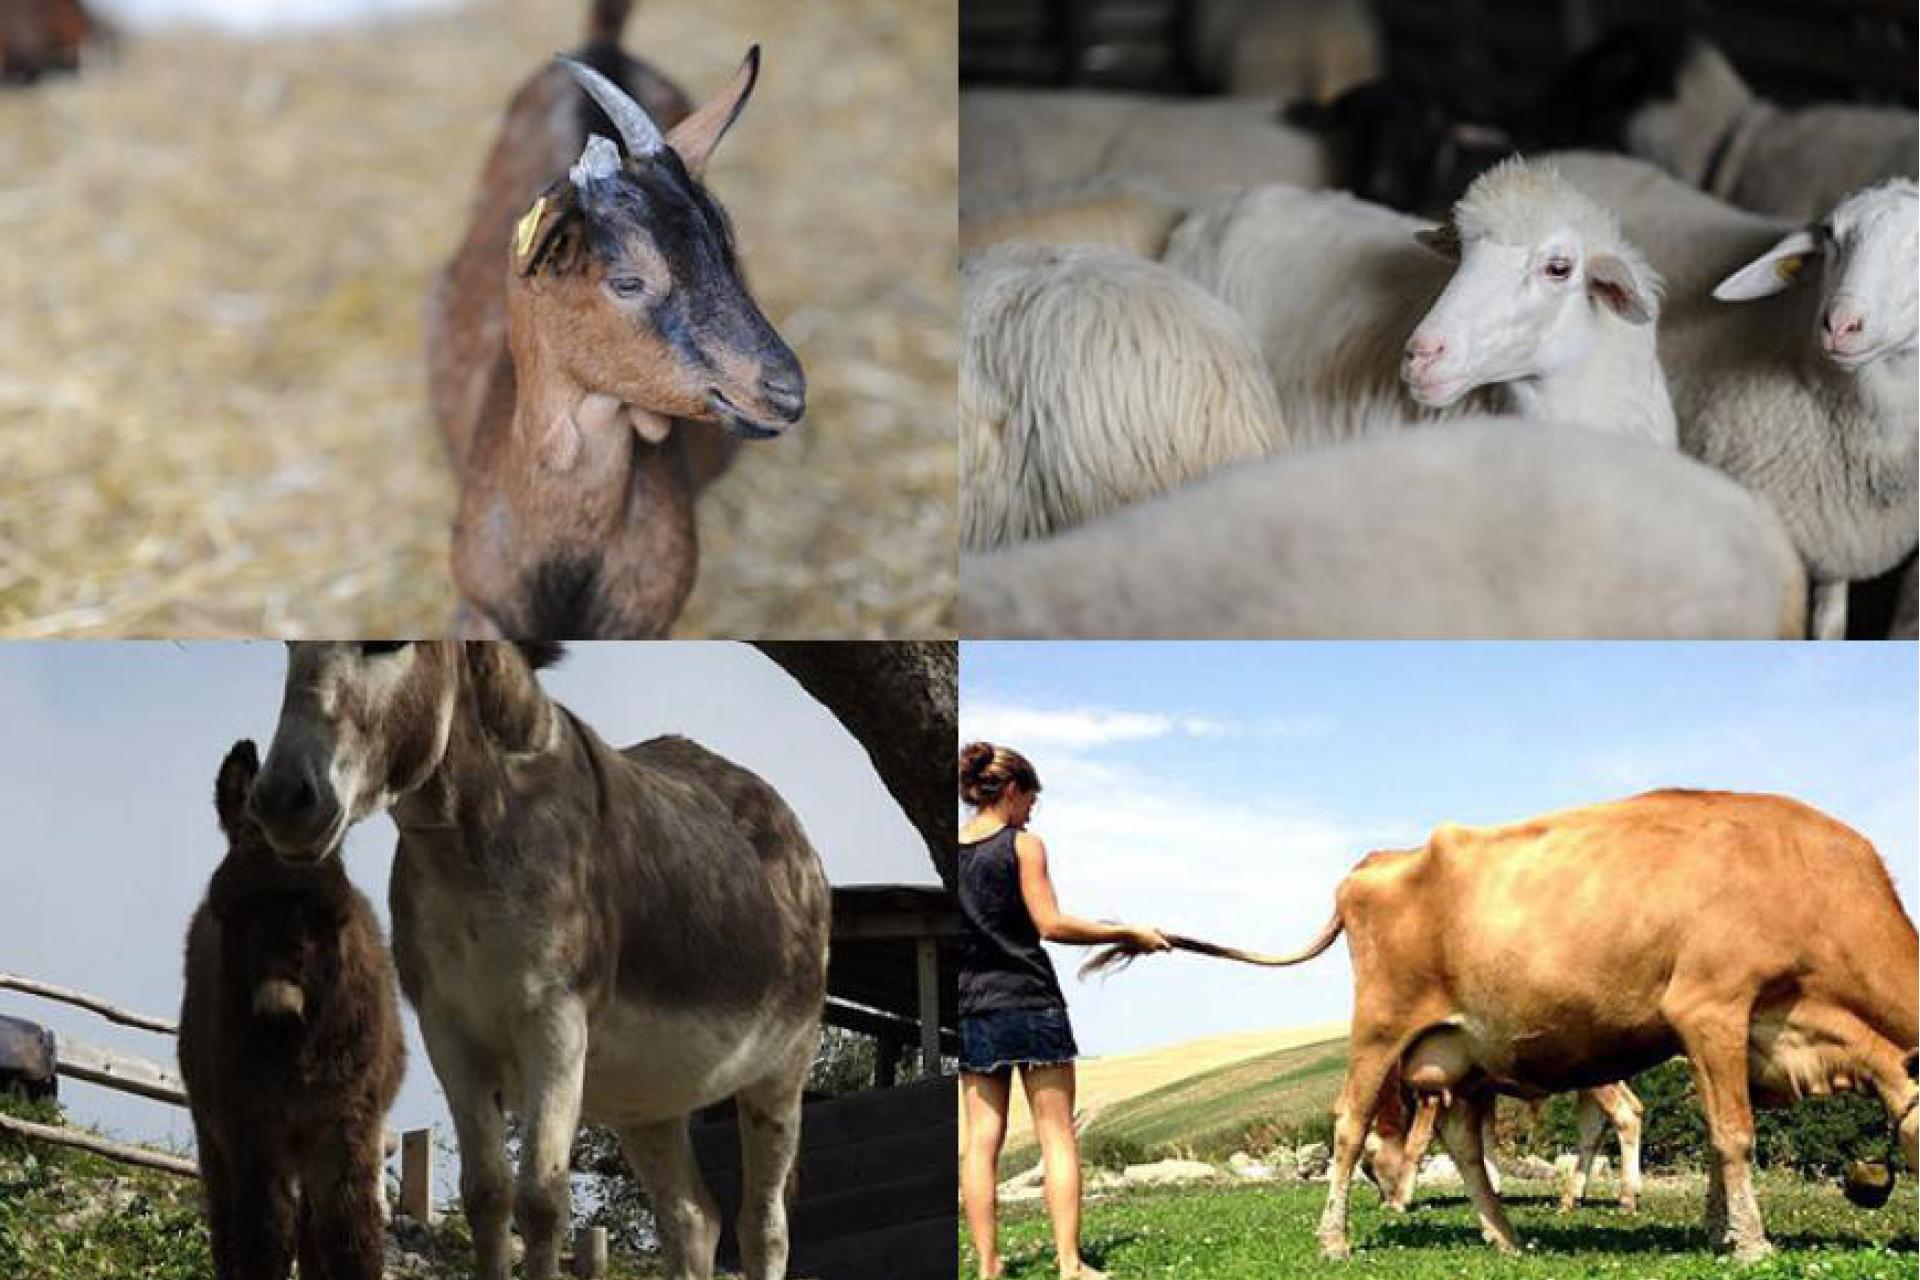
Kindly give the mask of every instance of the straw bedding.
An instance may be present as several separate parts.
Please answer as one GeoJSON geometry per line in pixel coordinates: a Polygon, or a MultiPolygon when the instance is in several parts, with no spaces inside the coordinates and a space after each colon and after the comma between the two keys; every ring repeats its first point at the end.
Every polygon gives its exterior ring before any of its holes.
{"type": "MultiPolygon", "coordinates": [[[[0,94],[0,636],[165,634],[402,635],[444,631],[455,605],[446,563],[455,483],[425,405],[418,316],[429,281],[459,236],[479,163],[510,91],[550,52],[578,43],[587,4],[480,2],[447,14],[315,35],[244,41],[199,31],[128,38],[113,63],[30,91],[0,94]]],[[[751,446],[701,504],[702,573],[677,635],[855,636],[950,634],[954,577],[954,29],[950,7],[921,0],[642,0],[627,40],[701,98],[719,87],[753,40],[767,59],[757,95],[708,174],[738,226],[750,283],[810,375],[809,417],[790,438],[751,446]]]]}

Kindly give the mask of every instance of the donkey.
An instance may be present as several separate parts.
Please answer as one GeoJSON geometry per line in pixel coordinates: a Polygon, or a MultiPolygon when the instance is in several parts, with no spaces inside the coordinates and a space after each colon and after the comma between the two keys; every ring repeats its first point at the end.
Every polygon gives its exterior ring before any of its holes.
{"type": "Polygon", "coordinates": [[[372,907],[350,884],[332,846],[276,856],[245,805],[259,766],[254,743],[242,740],[231,749],[217,776],[216,808],[230,847],[190,925],[178,1052],[196,1132],[217,1280],[284,1280],[297,1251],[302,1280],[379,1280],[384,1256],[383,1121],[402,1079],[406,1059],[392,969],[372,907]]]}
{"type": "Polygon", "coordinates": [[[539,687],[535,671],[559,659],[559,645],[445,641],[293,644],[278,729],[251,803],[274,846],[299,857],[334,848],[350,823],[386,808],[400,831],[390,898],[398,970],[453,1116],[461,1157],[461,1194],[483,1280],[507,1277],[509,1210],[523,1235],[531,1280],[553,1278],[568,1214],[568,1156],[582,1116],[613,1126],[652,1202],[671,1278],[701,1280],[712,1275],[718,1215],[696,1169],[687,1128],[691,1111],[735,1097],[743,1146],[743,1197],[737,1233],[748,1280],[784,1277],[788,1248],[784,1190],[798,1147],[802,1085],[815,1052],[824,997],[830,909],[825,874],[794,813],[762,779],[679,736],[659,737],[617,752],[539,687]],[[525,1134],[516,1186],[504,1153],[504,1109],[518,1112],[525,1134]]]}
{"type": "Polygon", "coordinates": [[[756,45],[723,91],[696,111],[673,83],[621,51],[617,41],[629,5],[603,0],[594,7],[587,46],[536,75],[514,96],[484,170],[466,238],[437,281],[425,315],[431,404],[461,475],[461,494],[453,541],[453,571],[462,601],[459,629],[467,634],[521,638],[651,637],[665,634],[691,591],[698,562],[693,498],[731,462],[737,440],[773,437],[800,422],[806,383],[799,361],[763,316],[742,280],[728,217],[701,182],[706,163],[754,90],[760,60],[756,45]]]}

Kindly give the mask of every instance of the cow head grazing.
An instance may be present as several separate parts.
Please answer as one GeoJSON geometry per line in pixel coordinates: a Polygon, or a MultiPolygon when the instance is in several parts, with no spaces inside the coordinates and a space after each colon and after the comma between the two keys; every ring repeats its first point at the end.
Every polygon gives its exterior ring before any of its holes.
{"type": "Polygon", "coordinates": [[[1420,244],[1458,264],[1449,283],[1407,340],[1400,376],[1414,399],[1424,407],[1446,407],[1479,387],[1547,378],[1583,363],[1601,341],[1603,325],[1650,326],[1658,315],[1660,279],[1640,253],[1623,239],[1613,216],[1551,170],[1511,159],[1480,176],[1457,204],[1449,224],[1415,235],[1420,244]]]}
{"type": "Polygon", "coordinates": [[[1817,287],[1820,295],[1812,337],[1825,357],[1843,370],[1854,371],[1889,356],[1912,356],[1920,337],[1920,190],[1911,179],[1898,179],[1860,190],[1841,202],[1818,224],[1792,233],[1716,287],[1714,298],[1735,303],[1771,296],[1793,287],[1817,287]]]}
{"type": "Polygon", "coordinates": [[[751,50],[727,88],[663,135],[640,105],[606,77],[581,62],[560,60],[621,134],[621,145],[592,135],[569,174],[549,187],[520,220],[511,248],[509,311],[517,367],[523,377],[551,377],[600,404],[622,407],[634,429],[650,443],[664,439],[673,418],[717,423],[745,439],[775,436],[799,422],[805,407],[805,379],[799,361],[765,318],[742,281],[728,217],[700,182],[707,160],[744,106],[758,76],[758,48],[751,50]]]}

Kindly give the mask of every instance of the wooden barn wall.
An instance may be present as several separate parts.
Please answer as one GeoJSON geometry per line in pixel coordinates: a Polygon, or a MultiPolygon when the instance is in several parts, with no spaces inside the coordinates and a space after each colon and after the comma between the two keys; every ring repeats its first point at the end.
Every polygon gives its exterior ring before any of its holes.
{"type": "MultiPolygon", "coordinates": [[[[1915,102],[1916,24],[1915,0],[1374,0],[1393,70],[1421,79],[1448,93],[1463,112],[1503,120],[1529,103],[1561,61],[1595,35],[1623,22],[1691,23],[1717,41],[1759,90],[1782,101],[1845,100],[1915,102]]],[[[961,79],[973,83],[1068,84],[1181,92],[1191,89],[1190,61],[1182,37],[1188,0],[961,0],[961,79]]]]}

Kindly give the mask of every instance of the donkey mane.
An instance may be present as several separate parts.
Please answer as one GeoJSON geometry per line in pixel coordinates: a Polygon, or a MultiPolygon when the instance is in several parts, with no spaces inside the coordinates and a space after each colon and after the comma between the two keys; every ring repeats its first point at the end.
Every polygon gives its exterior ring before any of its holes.
{"type": "Polygon", "coordinates": [[[516,646],[531,670],[538,671],[556,666],[566,655],[566,645],[559,641],[517,641],[516,646]]]}

